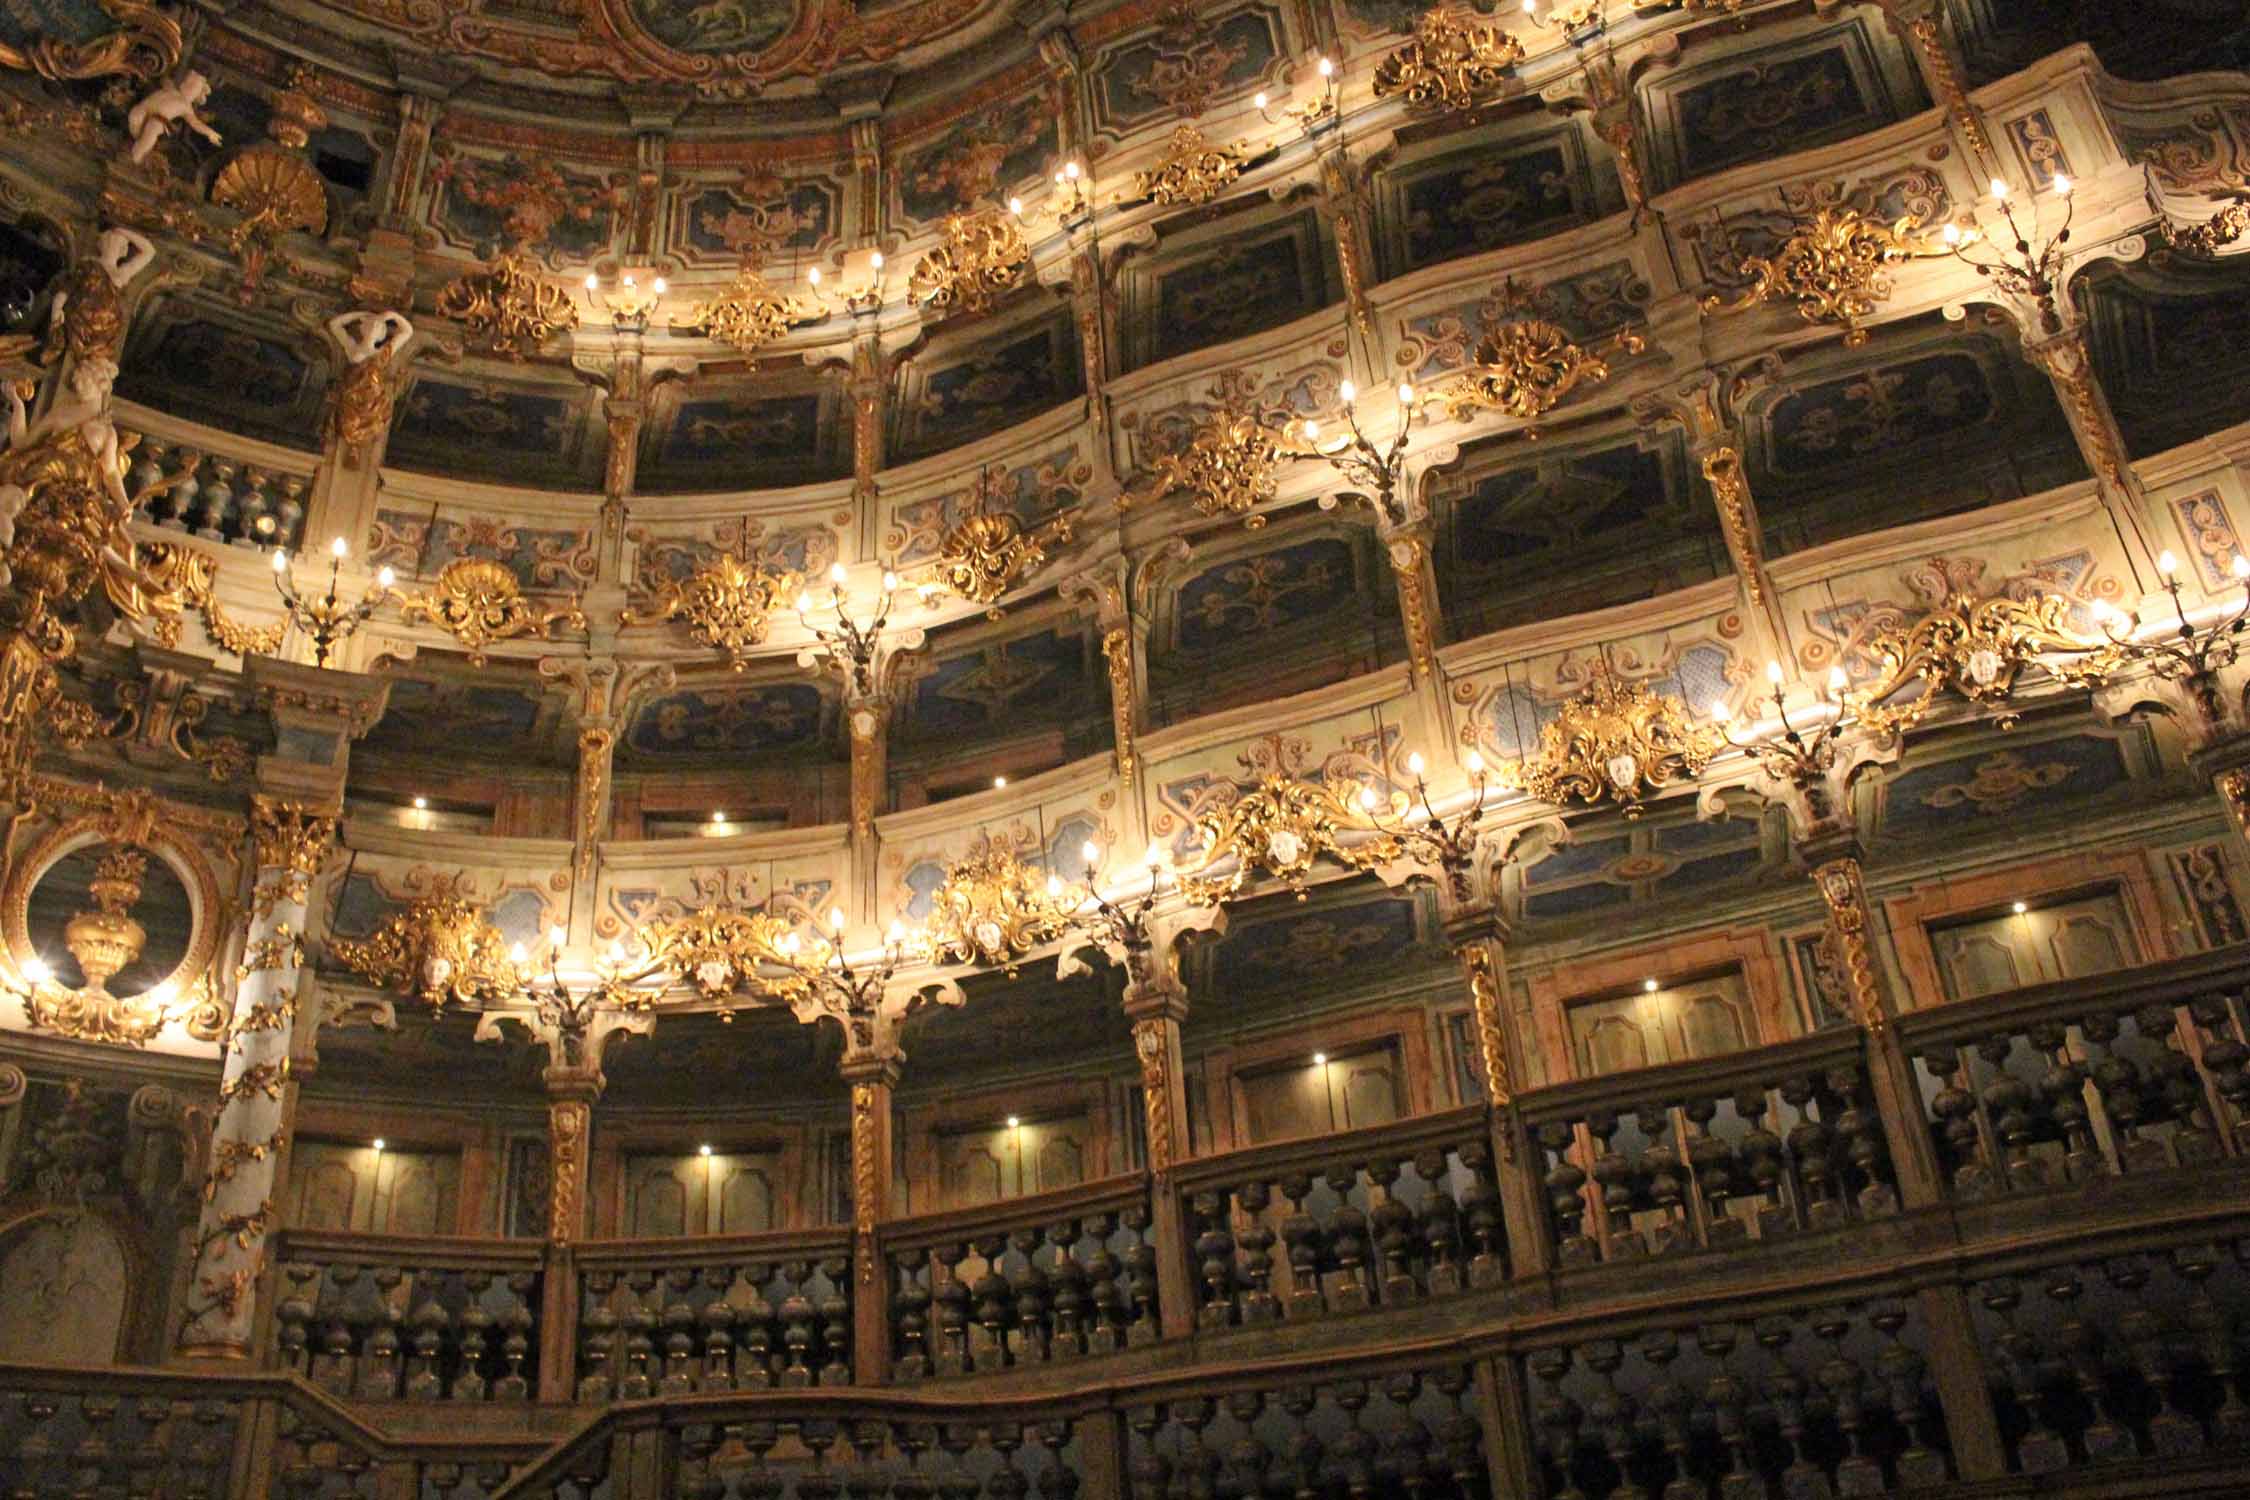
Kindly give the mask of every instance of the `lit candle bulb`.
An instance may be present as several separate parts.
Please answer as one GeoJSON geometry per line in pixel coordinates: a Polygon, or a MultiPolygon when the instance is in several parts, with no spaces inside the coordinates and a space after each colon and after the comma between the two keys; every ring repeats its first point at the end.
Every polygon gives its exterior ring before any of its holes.
{"type": "Polygon", "coordinates": [[[872,253],[870,263],[873,271],[880,273],[884,267],[885,261],[883,253],[878,250],[872,253]]]}
{"type": "Polygon", "coordinates": [[[385,589],[391,588],[395,582],[395,572],[390,566],[385,566],[378,571],[378,585],[385,589]]]}
{"type": "Polygon", "coordinates": [[[906,935],[903,923],[895,919],[886,928],[886,943],[892,946],[902,945],[906,935]]]}
{"type": "Polygon", "coordinates": [[[813,606],[811,595],[806,591],[800,591],[796,601],[796,608],[801,613],[809,612],[813,606]]]}
{"type": "Polygon", "coordinates": [[[519,941],[512,945],[510,954],[512,963],[520,967],[528,963],[528,951],[525,944],[519,941]]]}
{"type": "Polygon", "coordinates": [[[1409,753],[1406,764],[1410,775],[1420,778],[1424,773],[1426,763],[1419,751],[1409,753]]]}
{"type": "Polygon", "coordinates": [[[1322,56],[1318,59],[1317,70],[1322,79],[1332,78],[1334,71],[1334,62],[1326,56],[1322,56]]]}
{"type": "Polygon", "coordinates": [[[822,271],[816,266],[808,269],[808,280],[811,285],[817,288],[822,282],[822,271]]]}
{"type": "Polygon", "coordinates": [[[613,965],[619,965],[623,963],[626,956],[625,950],[621,942],[613,939],[607,950],[608,961],[613,965]]]}
{"type": "Polygon", "coordinates": [[[1778,660],[1769,660],[1766,671],[1767,678],[1770,683],[1777,686],[1783,681],[1783,668],[1778,660]]]}
{"type": "Polygon", "coordinates": [[[1100,852],[1098,845],[1089,839],[1081,845],[1081,852],[1083,860],[1089,867],[1098,863],[1100,852]]]}
{"type": "Polygon", "coordinates": [[[829,577],[832,583],[838,586],[844,585],[848,578],[848,572],[845,566],[840,562],[833,563],[829,571],[829,577]]]}
{"type": "Polygon", "coordinates": [[[2239,580],[2250,579],[2250,558],[2239,553],[2234,556],[2231,566],[2231,570],[2234,577],[2239,580]]]}
{"type": "Polygon", "coordinates": [[[567,936],[566,931],[563,927],[558,925],[550,928],[548,932],[548,942],[552,948],[559,949],[563,946],[567,936]]]}
{"type": "Polygon", "coordinates": [[[1161,842],[1152,840],[1148,846],[1144,856],[1143,863],[1152,869],[1160,867],[1164,863],[1165,851],[1164,846],[1161,842]]]}
{"type": "Polygon", "coordinates": [[[899,579],[895,572],[887,570],[882,575],[882,587],[887,592],[895,591],[899,585],[899,579]]]}
{"type": "Polygon", "coordinates": [[[1020,216],[1023,208],[1022,199],[1018,196],[1011,196],[1008,200],[1008,208],[1012,215],[1020,216]]]}
{"type": "Polygon", "coordinates": [[[2169,577],[2177,571],[2178,561],[2174,553],[2168,549],[2162,551],[2157,561],[2157,565],[2161,574],[2169,577]]]}
{"type": "Polygon", "coordinates": [[[49,982],[53,976],[51,968],[44,960],[35,956],[26,960],[21,967],[24,975],[33,985],[43,985],[49,982]]]}
{"type": "Polygon", "coordinates": [[[1414,401],[1414,391],[1411,384],[1403,382],[1397,388],[1398,399],[1401,405],[1411,407],[1414,401]]]}
{"type": "Polygon", "coordinates": [[[829,924],[832,932],[839,934],[843,931],[845,923],[845,916],[840,907],[831,907],[829,915],[829,924]]]}
{"type": "Polygon", "coordinates": [[[288,558],[286,552],[278,548],[272,553],[271,560],[272,568],[276,574],[286,572],[288,565],[288,558]]]}
{"type": "Polygon", "coordinates": [[[1486,764],[1480,753],[1472,749],[1464,756],[1464,766],[1472,776],[1480,776],[1485,772],[1486,764]]]}
{"type": "Polygon", "coordinates": [[[1339,389],[1340,400],[1348,406],[1356,400],[1356,386],[1351,380],[1347,379],[1341,382],[1339,389]]]}
{"type": "Polygon", "coordinates": [[[2005,200],[2010,192],[2009,186],[2003,179],[1996,177],[1990,180],[1989,188],[1991,195],[1997,200],[2005,200]]]}
{"type": "Polygon", "coordinates": [[[2072,180],[2062,173],[2057,173],[2053,179],[2053,189],[2056,194],[2062,196],[2067,196],[2071,193],[2073,186],[2072,180]]]}
{"type": "Polygon", "coordinates": [[[665,278],[657,275],[652,282],[652,290],[654,294],[661,296],[667,291],[667,283],[665,278]]]}
{"type": "Polygon", "coordinates": [[[1849,685],[1849,676],[1840,664],[1831,667],[1827,680],[1827,686],[1830,693],[1840,695],[1846,691],[1849,685]]]}
{"type": "Polygon", "coordinates": [[[1956,247],[1962,243],[1963,233],[1960,227],[1956,224],[1949,222],[1942,227],[1941,237],[1945,244],[1956,247]]]}
{"type": "Polygon", "coordinates": [[[347,556],[348,550],[345,538],[340,535],[333,539],[330,549],[333,557],[341,559],[347,556]]]}
{"type": "Polygon", "coordinates": [[[1377,803],[1377,795],[1372,787],[1362,786],[1359,793],[1359,803],[1364,810],[1373,811],[1377,803]]]}
{"type": "Polygon", "coordinates": [[[1319,433],[1318,423],[1314,420],[1307,418],[1303,423],[1305,439],[1309,442],[1317,441],[1319,433]]]}
{"type": "Polygon", "coordinates": [[[585,278],[584,283],[585,289],[590,293],[597,292],[599,285],[599,279],[597,274],[589,272],[585,278]]]}
{"type": "Polygon", "coordinates": [[[1261,91],[1254,95],[1253,104],[1255,109],[1262,111],[1268,107],[1269,97],[1265,92],[1261,91]]]}

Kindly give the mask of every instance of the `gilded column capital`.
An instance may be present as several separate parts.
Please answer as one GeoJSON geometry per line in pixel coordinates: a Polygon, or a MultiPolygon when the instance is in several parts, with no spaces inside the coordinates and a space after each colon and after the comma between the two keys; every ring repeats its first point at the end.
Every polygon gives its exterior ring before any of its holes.
{"type": "Polygon", "coordinates": [[[302,876],[315,875],[327,856],[337,831],[338,817],[318,811],[297,800],[259,794],[252,797],[250,822],[258,869],[283,869],[302,876]]]}

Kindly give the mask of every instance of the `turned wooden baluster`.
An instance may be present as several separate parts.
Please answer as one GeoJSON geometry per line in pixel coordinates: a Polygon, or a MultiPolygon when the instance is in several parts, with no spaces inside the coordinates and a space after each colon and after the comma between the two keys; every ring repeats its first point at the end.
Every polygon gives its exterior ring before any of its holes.
{"type": "Polygon", "coordinates": [[[484,1363],[494,1319],[484,1304],[484,1297],[491,1284],[491,1272],[478,1270],[463,1273],[462,1280],[468,1299],[461,1316],[462,1334],[460,1344],[461,1363],[451,1394],[457,1401],[484,1401],[491,1390],[484,1363]]]}
{"type": "Polygon", "coordinates": [[[1082,1233],[1077,1220],[1061,1219],[1047,1225],[1044,1239],[1053,1252],[1053,1263],[1047,1274],[1051,1286],[1053,1311],[1050,1356],[1060,1361],[1080,1357],[1086,1352],[1086,1329],[1089,1310],[1086,1271],[1074,1252],[1082,1233]]]}
{"type": "Polygon", "coordinates": [[[1786,1136],[1786,1146],[1805,1194],[1802,1209],[1804,1227],[1814,1230],[1834,1229],[1850,1221],[1838,1178],[1833,1129],[1814,1112],[1815,1080],[1804,1075],[1783,1080],[1779,1090],[1783,1100],[1800,1116],[1786,1136]]]}
{"type": "Polygon", "coordinates": [[[1291,1284],[1284,1305],[1288,1318],[1318,1317],[1326,1310],[1319,1277],[1324,1246],[1320,1225],[1303,1207],[1312,1192],[1312,1178],[1308,1173],[1291,1172],[1277,1184],[1291,1211],[1284,1219],[1280,1231],[1287,1250],[1291,1284]]]}
{"type": "Polygon", "coordinates": [[[662,1281],[664,1295],[661,1311],[663,1372],[658,1387],[660,1395],[678,1395],[693,1392],[695,1385],[692,1366],[696,1350],[695,1328],[697,1315],[686,1294],[699,1277],[693,1267],[675,1266],[664,1271],[662,1281]]]}
{"type": "Polygon", "coordinates": [[[623,1346],[623,1366],[619,1379],[619,1394],[622,1399],[640,1399],[655,1395],[655,1381],[652,1369],[654,1350],[652,1332],[657,1322],[657,1314],[651,1301],[659,1278],[653,1270],[637,1269],[626,1273],[623,1279],[630,1295],[621,1318],[624,1331],[623,1346]]]}
{"type": "Polygon", "coordinates": [[[927,1250],[915,1248],[896,1252],[887,1258],[888,1281],[892,1289],[895,1339],[893,1373],[901,1382],[924,1379],[932,1372],[929,1347],[931,1299],[927,1277],[933,1273],[927,1250]]]}
{"type": "Polygon", "coordinates": [[[985,1267],[970,1289],[975,1300],[975,1324],[971,1327],[970,1352],[972,1368],[981,1372],[1003,1368],[1008,1362],[1009,1329],[1013,1310],[1002,1268],[1007,1239],[1003,1234],[987,1234],[975,1239],[973,1247],[985,1267]]]}
{"type": "Polygon", "coordinates": [[[736,1312],[730,1296],[739,1270],[733,1265],[706,1266],[700,1276],[709,1295],[699,1314],[698,1321],[702,1329],[700,1369],[697,1376],[698,1388],[707,1391],[730,1391],[736,1388],[734,1352],[736,1312]]]}
{"type": "Polygon", "coordinates": [[[362,1399],[387,1399],[398,1395],[404,1367],[399,1332],[402,1320],[398,1303],[398,1291],[405,1279],[403,1269],[397,1266],[377,1266],[369,1278],[375,1293],[371,1308],[370,1329],[362,1340],[353,1393],[362,1399]]]}
{"type": "Polygon", "coordinates": [[[1235,1240],[1229,1225],[1230,1194],[1223,1189],[1202,1189],[1189,1199],[1189,1208],[1198,1229],[1192,1247],[1197,1259],[1201,1286],[1197,1322],[1202,1328],[1221,1328],[1233,1325],[1237,1313],[1233,1294],[1235,1281],[1235,1240]]]}
{"type": "Polygon", "coordinates": [[[579,1320],[579,1350],[582,1372],[575,1392],[580,1403],[605,1402],[615,1393],[615,1371],[610,1367],[617,1340],[617,1319],[611,1301],[618,1282],[615,1273],[607,1270],[587,1271],[582,1282],[583,1303],[579,1320]]]}
{"type": "Polygon", "coordinates": [[[851,1353],[852,1319],[850,1291],[853,1264],[849,1256],[831,1256],[820,1261],[817,1267],[828,1288],[817,1307],[824,1358],[818,1374],[818,1383],[824,1387],[847,1387],[852,1381],[851,1353]]]}
{"type": "Polygon", "coordinates": [[[1430,1296],[1451,1296],[1464,1288],[1465,1274],[1462,1262],[1460,1210],[1449,1190],[1446,1150],[1442,1147],[1425,1147],[1413,1157],[1413,1169],[1426,1185],[1417,1223],[1413,1226],[1426,1268],[1424,1282],[1430,1296]]]}
{"type": "Polygon", "coordinates": [[[959,1376],[970,1370],[969,1336],[971,1296],[969,1286],[960,1279],[959,1265],[969,1255],[967,1242],[949,1242],[935,1247],[931,1254],[943,1273],[933,1289],[933,1299],[937,1305],[938,1343],[935,1368],[940,1376],[959,1376]]]}
{"type": "Polygon", "coordinates": [[[1398,1185],[1407,1164],[1401,1158],[1385,1156],[1370,1160],[1366,1170],[1373,1189],[1379,1191],[1379,1199],[1369,1217],[1379,1265],[1377,1288],[1384,1304],[1403,1304],[1423,1295],[1414,1273],[1416,1215],[1398,1197],[1398,1185]]]}
{"type": "Polygon", "coordinates": [[[1037,1262],[1036,1256],[1044,1237],[1039,1229],[1023,1226],[1011,1232],[1008,1243],[1021,1265],[1008,1276],[1013,1299],[1015,1324],[1010,1353],[1013,1363],[1045,1363],[1050,1357],[1051,1284],[1047,1273],[1037,1262]]]}
{"type": "Polygon", "coordinates": [[[1124,1259],[1124,1290],[1129,1300],[1130,1320],[1125,1333],[1129,1346],[1142,1347],[1156,1343],[1162,1336],[1157,1252],[1151,1238],[1152,1213],[1145,1201],[1127,1206],[1120,1215],[1120,1222],[1133,1237],[1124,1259]]]}

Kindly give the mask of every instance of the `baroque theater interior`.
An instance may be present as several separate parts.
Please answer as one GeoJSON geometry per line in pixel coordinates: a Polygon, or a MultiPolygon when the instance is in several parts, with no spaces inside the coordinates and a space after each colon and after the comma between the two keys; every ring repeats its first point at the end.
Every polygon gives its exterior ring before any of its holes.
{"type": "Polygon", "coordinates": [[[2230,0],[458,0],[17,0],[0,14],[0,1494],[111,1500],[1807,1500],[2244,1495],[2250,1426],[2250,5],[2230,0]]]}

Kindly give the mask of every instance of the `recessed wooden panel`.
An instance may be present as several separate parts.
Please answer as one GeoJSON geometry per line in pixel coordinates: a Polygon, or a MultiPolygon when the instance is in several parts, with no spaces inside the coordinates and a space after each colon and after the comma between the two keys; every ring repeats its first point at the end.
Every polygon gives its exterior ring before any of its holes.
{"type": "Polygon", "coordinates": [[[1076,1115],[972,1127],[939,1133],[934,1138],[941,1208],[972,1206],[1069,1187],[1085,1180],[1093,1151],[1092,1129],[1088,1115],[1076,1115]]]}
{"type": "Polygon", "coordinates": [[[1251,1143],[1298,1138],[1387,1123],[1400,1117],[1403,1090],[1399,1057],[1395,1043],[1387,1042],[1377,1047],[1238,1076],[1251,1143]]]}
{"type": "Polygon", "coordinates": [[[391,1147],[378,1151],[368,1145],[302,1139],[297,1143],[290,1178],[292,1200],[286,1222],[301,1228],[383,1234],[447,1235],[456,1229],[461,1165],[458,1152],[391,1147]]]}
{"type": "Polygon", "coordinates": [[[1964,1000],[2040,983],[2109,972],[2143,961],[2122,893],[2112,890],[2057,901],[2038,907],[1934,927],[1929,934],[1949,1000],[1964,1000]]]}
{"type": "Polygon", "coordinates": [[[625,1235],[632,1237],[668,1237],[759,1232],[780,1227],[779,1203],[781,1175],[780,1152],[770,1151],[635,1154],[625,1157],[625,1235]]]}
{"type": "Polygon", "coordinates": [[[1759,1033],[1742,971],[1731,969],[1693,981],[1567,1005],[1569,1028],[1581,1076],[1599,1076],[1689,1059],[1722,1055],[1748,1048],[1759,1033]]]}

